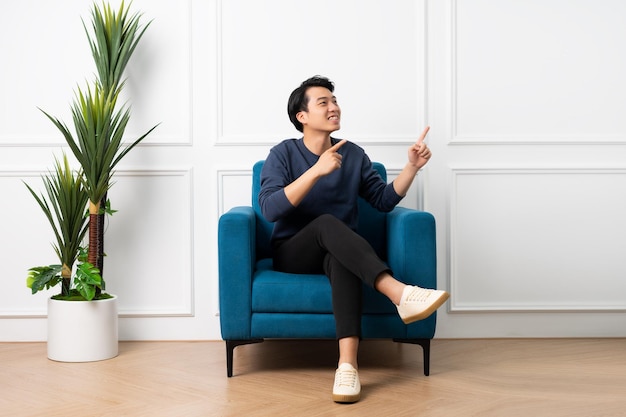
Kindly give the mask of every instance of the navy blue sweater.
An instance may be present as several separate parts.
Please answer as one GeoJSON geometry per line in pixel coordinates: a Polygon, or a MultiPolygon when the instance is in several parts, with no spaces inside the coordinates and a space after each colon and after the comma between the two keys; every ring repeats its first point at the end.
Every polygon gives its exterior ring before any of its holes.
{"type": "MultiPolygon", "coordinates": [[[[392,183],[386,184],[373,168],[370,160],[362,148],[349,141],[337,150],[342,156],[342,167],[328,175],[320,178],[299,205],[295,207],[286,198],[284,188],[295,180],[316,163],[319,157],[308,150],[301,139],[287,139],[272,148],[266,160],[261,173],[261,187],[259,195],[259,204],[263,215],[269,222],[275,222],[272,240],[284,239],[292,236],[314,219],[323,214],[332,214],[356,231],[358,220],[358,196],[362,197],[374,207],[383,212],[391,211],[402,199],[394,190],[392,183]]],[[[340,140],[331,138],[333,145],[340,140]]]]}

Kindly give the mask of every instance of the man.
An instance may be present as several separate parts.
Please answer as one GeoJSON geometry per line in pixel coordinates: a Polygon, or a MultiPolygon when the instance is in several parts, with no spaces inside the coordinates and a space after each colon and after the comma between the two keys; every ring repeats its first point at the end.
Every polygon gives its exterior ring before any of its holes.
{"type": "Polygon", "coordinates": [[[362,288],[363,282],[385,295],[397,306],[400,317],[406,324],[428,317],[450,297],[447,292],[406,285],[394,278],[387,265],[379,259],[367,241],[355,232],[358,222],[357,203],[359,195],[379,210],[386,212],[391,211],[407,193],[415,176],[432,156],[424,140],[429,128],[425,129],[417,142],[408,148],[408,162],[395,180],[389,184],[385,183],[373,168],[370,160],[362,148],[350,142],[333,138],[330,134],[340,128],[341,110],[333,93],[335,85],[325,77],[315,76],[305,81],[291,93],[288,103],[288,115],[297,130],[303,133],[303,138],[286,140],[272,148],[265,162],[261,176],[260,207],[267,220],[275,223],[272,238],[274,268],[280,271],[294,273],[324,273],[329,277],[339,350],[339,357],[332,397],[337,402],[356,402],[360,397],[357,357],[360,335],[362,288]]]}

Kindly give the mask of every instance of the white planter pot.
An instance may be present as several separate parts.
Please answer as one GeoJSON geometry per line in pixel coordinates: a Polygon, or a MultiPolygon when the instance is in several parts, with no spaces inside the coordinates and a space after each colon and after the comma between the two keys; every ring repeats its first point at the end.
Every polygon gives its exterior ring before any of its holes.
{"type": "Polygon", "coordinates": [[[48,299],[48,340],[47,344],[48,358],[55,361],[68,362],[87,362],[104,360],[112,358],[118,355],[118,319],[117,296],[108,299],[93,301],[65,301],[48,299]]]}

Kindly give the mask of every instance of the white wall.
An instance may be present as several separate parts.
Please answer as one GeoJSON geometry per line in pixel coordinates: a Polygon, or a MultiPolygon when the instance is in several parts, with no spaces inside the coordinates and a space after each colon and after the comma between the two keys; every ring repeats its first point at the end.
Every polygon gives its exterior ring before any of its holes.
{"type": "MultiPolygon", "coordinates": [[[[272,144],[297,134],[286,117],[286,98],[299,81],[319,73],[334,79],[343,113],[340,135],[358,143],[396,175],[405,163],[406,148],[429,123],[429,143],[435,155],[402,205],[433,211],[438,221],[439,287],[451,290],[452,299],[439,315],[438,337],[559,336],[625,336],[626,265],[621,254],[626,199],[620,191],[626,185],[625,58],[626,29],[620,23],[626,4],[618,0],[430,0],[317,0],[191,0],[174,2],[134,0],[133,7],[152,23],[129,66],[126,93],[133,107],[131,138],[159,122],[157,130],[122,162],[109,198],[119,212],[110,218],[105,241],[107,290],[120,296],[120,338],[128,340],[157,339],[219,339],[216,228],[219,215],[235,205],[249,204],[251,163],[264,158],[272,144]]],[[[89,21],[91,1],[12,2],[0,16],[0,47],[4,62],[0,86],[0,191],[4,196],[0,218],[0,251],[5,269],[0,282],[0,340],[46,340],[45,299],[49,294],[31,295],[23,283],[29,266],[55,262],[46,221],[21,181],[40,186],[40,177],[64,149],[62,137],[36,108],[42,108],[69,121],[68,108],[75,87],[94,73],[80,18],[89,21]]]]}

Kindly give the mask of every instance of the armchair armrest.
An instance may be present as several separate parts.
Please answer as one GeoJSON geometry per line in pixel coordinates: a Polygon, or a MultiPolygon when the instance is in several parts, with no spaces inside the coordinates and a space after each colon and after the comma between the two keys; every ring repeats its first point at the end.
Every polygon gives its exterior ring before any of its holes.
{"type": "Polygon", "coordinates": [[[436,289],[437,284],[436,271],[436,232],[434,216],[430,213],[401,207],[397,207],[387,215],[387,260],[396,277],[407,284],[418,285],[422,287],[436,289]]]}
{"type": "Polygon", "coordinates": [[[245,340],[250,338],[251,330],[251,297],[252,279],[256,258],[255,248],[256,230],[256,217],[252,207],[242,207],[234,207],[220,217],[218,227],[219,292],[221,333],[224,340],[231,339],[245,340]]]}

